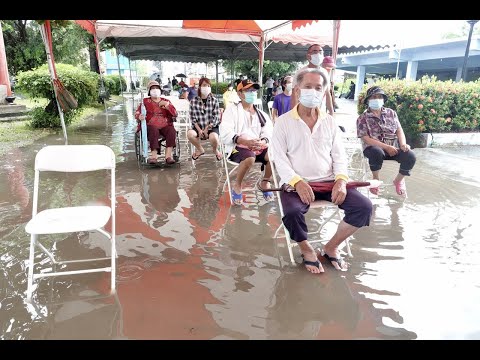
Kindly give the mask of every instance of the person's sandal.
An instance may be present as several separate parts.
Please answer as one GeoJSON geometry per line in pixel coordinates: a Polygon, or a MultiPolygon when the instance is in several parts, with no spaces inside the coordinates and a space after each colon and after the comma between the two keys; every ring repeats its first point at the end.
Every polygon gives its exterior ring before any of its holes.
{"type": "Polygon", "coordinates": [[[266,201],[272,201],[274,197],[274,195],[272,191],[268,191],[267,189],[262,188],[261,183],[263,182],[267,182],[271,183],[272,182],[268,179],[265,179],[265,178],[257,182],[257,189],[262,192],[263,196],[266,201]]]}
{"type": "Polygon", "coordinates": [[[165,159],[166,164],[171,165],[171,164],[175,164],[175,160],[170,157],[169,157],[165,159]]]}
{"type": "Polygon", "coordinates": [[[243,195],[241,191],[238,195],[232,187],[231,191],[231,195],[233,204],[236,205],[242,205],[243,197],[243,195]]]}

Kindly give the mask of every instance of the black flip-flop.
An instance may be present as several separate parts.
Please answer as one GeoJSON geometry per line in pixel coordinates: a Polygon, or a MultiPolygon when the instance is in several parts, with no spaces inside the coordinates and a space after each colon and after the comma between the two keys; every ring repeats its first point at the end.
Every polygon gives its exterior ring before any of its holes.
{"type": "Polygon", "coordinates": [[[318,268],[320,271],[320,263],[318,259],[315,261],[311,261],[305,260],[303,253],[301,256],[303,260],[303,264],[305,265],[314,266],[318,268]]]}
{"type": "Polygon", "coordinates": [[[206,152],[202,152],[202,153],[195,157],[194,155],[196,154],[194,154],[192,155],[192,159],[195,160],[196,160],[206,152]]]}
{"type": "Polygon", "coordinates": [[[338,271],[346,271],[349,269],[344,269],[343,267],[344,261],[341,257],[339,258],[332,257],[330,256],[325,252],[323,252],[323,257],[329,261],[332,267],[333,267],[338,271]],[[336,262],[340,268],[341,269],[337,269],[332,263],[332,262],[336,262]]]}

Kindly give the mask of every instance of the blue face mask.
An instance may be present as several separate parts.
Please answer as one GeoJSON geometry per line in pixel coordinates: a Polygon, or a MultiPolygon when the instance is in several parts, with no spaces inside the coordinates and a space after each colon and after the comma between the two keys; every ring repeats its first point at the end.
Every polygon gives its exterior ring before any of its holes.
{"type": "Polygon", "coordinates": [[[377,110],[381,109],[381,108],[384,104],[384,100],[382,99],[372,99],[368,101],[369,107],[373,110],[377,110]]]}
{"type": "Polygon", "coordinates": [[[255,91],[253,92],[245,92],[245,101],[250,104],[253,104],[257,98],[257,92],[255,91]]]}

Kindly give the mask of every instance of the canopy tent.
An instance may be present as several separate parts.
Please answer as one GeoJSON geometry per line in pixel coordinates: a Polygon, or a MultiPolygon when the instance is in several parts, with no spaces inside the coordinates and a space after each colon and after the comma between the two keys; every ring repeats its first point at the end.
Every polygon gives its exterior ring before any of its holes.
{"type": "Polygon", "coordinates": [[[95,20],[82,24],[78,21],[82,26],[91,32],[94,27],[99,38],[113,38],[118,52],[131,60],[179,61],[186,62],[203,62],[219,60],[236,60],[259,59],[259,81],[261,81],[264,59],[279,61],[306,61],[306,49],[313,44],[319,44],[323,46],[326,54],[336,56],[337,51],[344,52],[365,50],[378,48],[374,46],[346,47],[338,48],[339,20],[259,20],[95,20]],[[297,35],[294,31],[313,22],[319,22],[322,26],[319,34],[313,35],[297,35]]]}
{"type": "MultiPolygon", "coordinates": [[[[205,26],[201,27],[198,22],[213,26],[218,22],[229,22],[222,20],[213,21],[201,20],[186,20],[182,23],[189,28],[180,27],[181,20],[148,21],[142,20],[97,20],[96,25],[97,33],[100,38],[114,38],[117,49],[121,54],[133,60],[181,61],[186,62],[199,62],[212,61],[220,59],[233,60],[258,59],[260,50],[258,46],[262,36],[254,33],[249,26],[258,21],[252,20],[235,21],[235,23],[243,22],[247,25],[245,32],[241,32],[240,27],[234,30],[225,28],[209,28],[205,26]]],[[[318,43],[324,47],[325,53],[331,55],[334,41],[337,45],[339,32],[333,33],[330,21],[323,21],[322,34],[313,35],[298,35],[288,26],[312,20],[297,21],[267,20],[271,27],[264,31],[264,58],[269,60],[282,61],[305,61],[305,54],[308,46],[318,43]]],[[[340,53],[367,50],[381,47],[369,46],[344,46],[339,48],[340,53]]]]}

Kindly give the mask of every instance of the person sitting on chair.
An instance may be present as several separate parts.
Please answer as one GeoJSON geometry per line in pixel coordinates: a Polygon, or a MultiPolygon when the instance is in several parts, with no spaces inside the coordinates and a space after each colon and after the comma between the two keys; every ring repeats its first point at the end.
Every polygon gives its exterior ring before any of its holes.
{"type": "Polygon", "coordinates": [[[165,163],[172,164],[176,162],[172,157],[172,152],[176,142],[176,131],[173,125],[173,118],[177,116],[177,111],[171,102],[167,99],[161,97],[160,84],[155,81],[150,81],[147,86],[147,92],[149,97],[142,99],[146,109],[146,116],[141,114],[141,104],[139,104],[134,116],[139,123],[145,118],[147,122],[147,137],[150,145],[151,151],[150,155],[148,159],[148,163],[157,163],[157,156],[160,151],[159,146],[159,135],[161,134],[166,140],[165,163]]]}
{"type": "Polygon", "coordinates": [[[190,101],[189,108],[190,117],[192,124],[192,129],[187,131],[187,137],[190,143],[194,145],[196,149],[192,156],[192,160],[196,160],[206,152],[199,141],[203,140],[209,140],[212,146],[213,151],[218,162],[222,159],[222,153],[218,150],[219,142],[219,129],[218,127],[220,122],[219,105],[217,98],[211,94],[211,83],[208,78],[202,77],[199,81],[198,95],[190,101]]]}
{"type": "MultiPolygon", "coordinates": [[[[272,173],[267,152],[269,142],[271,137],[273,125],[268,115],[263,111],[254,106],[254,103],[257,98],[257,91],[260,87],[260,85],[249,80],[243,80],[237,84],[237,93],[241,101],[237,104],[232,104],[225,109],[220,126],[220,135],[226,151],[230,155],[228,159],[239,164],[236,181],[232,185],[231,194],[234,204],[238,205],[242,205],[242,183],[246,174],[255,162],[261,162],[262,166],[265,170],[263,178],[258,182],[257,187],[264,190],[270,188],[270,181],[272,173]]],[[[265,200],[270,201],[273,199],[273,194],[270,190],[263,193],[265,200]]]]}
{"type": "MultiPolygon", "coordinates": [[[[400,163],[399,172],[393,182],[398,195],[406,196],[406,187],[404,179],[405,176],[410,176],[410,171],[414,167],[416,160],[416,156],[407,143],[403,129],[398,119],[397,113],[393,109],[383,106],[388,98],[384,91],[378,86],[372,86],[367,91],[364,103],[368,108],[357,118],[357,136],[362,139],[363,153],[369,160],[370,169],[372,172],[373,179],[378,180],[380,171],[384,160],[395,160],[400,163]]],[[[379,187],[369,189],[376,196],[379,192],[379,187]]]]}
{"type": "Polygon", "coordinates": [[[339,246],[361,227],[369,225],[372,211],[372,204],[370,200],[355,189],[345,189],[348,178],[348,162],[343,143],[341,133],[333,117],[320,110],[323,95],[329,86],[329,77],[324,68],[306,68],[297,73],[295,92],[300,102],[292,110],[277,118],[273,131],[272,144],[272,154],[281,182],[295,188],[295,192],[281,191],[280,196],[284,213],[283,222],[291,237],[299,245],[307,270],[314,274],[325,272],[315,251],[308,241],[308,232],[304,215],[314,200],[324,200],[332,202],[345,212],[345,216],[339,224],[336,232],[322,250],[322,255],[338,270],[347,270],[346,264],[339,255],[339,246]],[[334,182],[332,192],[314,192],[308,182],[334,182]]]}

